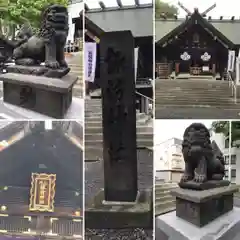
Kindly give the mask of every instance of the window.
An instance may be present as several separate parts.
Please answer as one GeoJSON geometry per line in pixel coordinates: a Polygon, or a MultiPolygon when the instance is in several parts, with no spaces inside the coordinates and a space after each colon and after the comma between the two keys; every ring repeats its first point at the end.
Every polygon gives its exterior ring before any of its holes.
{"type": "MultiPolygon", "coordinates": [[[[231,165],[235,165],[236,163],[236,157],[237,159],[236,154],[232,154],[234,155],[231,155],[231,165]]],[[[224,160],[226,165],[230,164],[229,163],[229,155],[225,155],[227,156],[224,156],[224,160]]]]}
{"type": "Polygon", "coordinates": [[[236,169],[231,169],[231,177],[236,177],[236,169]]]}
{"type": "MultiPolygon", "coordinates": [[[[236,178],[236,169],[231,169],[231,178],[236,178]]],[[[225,169],[225,178],[228,178],[228,169],[225,169]]]]}
{"type": "Polygon", "coordinates": [[[227,139],[225,139],[225,148],[229,148],[229,140],[227,139]]]}

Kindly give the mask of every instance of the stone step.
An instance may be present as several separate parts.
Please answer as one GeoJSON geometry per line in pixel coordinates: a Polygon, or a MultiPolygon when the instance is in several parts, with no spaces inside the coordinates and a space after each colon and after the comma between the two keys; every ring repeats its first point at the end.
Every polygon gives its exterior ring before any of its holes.
{"type": "Polygon", "coordinates": [[[190,95],[194,95],[196,93],[200,94],[204,94],[208,95],[209,93],[214,94],[221,93],[230,94],[232,90],[230,88],[216,89],[209,89],[203,88],[199,89],[193,88],[181,88],[177,89],[170,87],[169,88],[163,87],[160,89],[156,89],[156,96],[159,95],[167,95],[171,94],[171,95],[183,93],[183,92],[190,95]]]}
{"type": "MultiPolygon", "coordinates": [[[[137,147],[140,148],[144,148],[151,147],[152,149],[153,145],[153,137],[150,137],[145,139],[141,137],[140,139],[141,134],[139,137],[137,135],[137,147]]],[[[88,136],[85,136],[85,143],[85,147],[96,146],[94,147],[99,148],[101,149],[103,145],[103,143],[102,139],[90,139],[86,138],[88,136]]]]}
{"type": "Polygon", "coordinates": [[[178,187],[178,183],[173,183],[171,182],[167,183],[169,182],[165,183],[161,183],[163,184],[156,183],[155,186],[155,190],[158,190],[171,188],[178,187]]]}
{"type": "MultiPolygon", "coordinates": [[[[94,145],[85,144],[85,158],[84,158],[86,162],[92,161],[96,161],[103,160],[103,150],[102,146],[96,146],[93,144],[94,145]]],[[[140,147],[141,149],[141,146],[140,147]]],[[[152,146],[151,147],[152,149],[152,146]]]]}
{"type": "Polygon", "coordinates": [[[175,204],[171,204],[173,205],[169,205],[168,207],[161,209],[163,208],[156,208],[155,206],[155,216],[157,216],[171,212],[176,210],[176,208],[175,204]]]}
{"type": "Polygon", "coordinates": [[[170,201],[174,200],[174,197],[170,194],[165,194],[167,195],[163,195],[161,196],[155,195],[155,202],[168,201],[172,200],[170,201]]]}
{"type": "MultiPolygon", "coordinates": [[[[102,121],[103,120],[99,119],[92,121],[86,121],[86,118],[85,121],[85,129],[91,128],[95,128],[102,129],[102,121]]],[[[152,127],[151,123],[150,125],[149,122],[151,120],[147,120],[144,122],[136,122],[136,126],[137,128],[141,128],[146,127],[147,132],[148,131],[150,127],[151,129],[152,127]]]]}
{"type": "MultiPolygon", "coordinates": [[[[240,110],[240,108],[239,104],[229,104],[215,105],[215,107],[212,103],[211,105],[207,103],[201,104],[202,103],[197,104],[193,104],[188,102],[185,102],[179,103],[179,101],[171,103],[156,103],[155,111],[158,112],[158,111],[162,111],[163,107],[165,109],[179,109],[183,110],[185,109],[189,111],[193,109],[199,108],[207,110],[211,110],[217,111],[222,110],[233,111],[240,110]]],[[[222,118],[221,116],[220,118],[222,118]]]]}
{"type": "MultiPolygon", "coordinates": [[[[97,108],[95,111],[93,108],[91,112],[85,110],[85,122],[100,121],[102,121],[102,113],[100,109],[100,112],[97,108]]],[[[136,118],[137,122],[139,120],[149,120],[150,118],[150,116],[149,116],[144,113],[136,113],[136,118]]]]}
{"type": "MultiPolygon", "coordinates": [[[[101,123],[97,125],[99,126],[90,127],[88,126],[85,126],[85,134],[95,134],[102,133],[102,124],[101,123]]],[[[140,126],[142,125],[136,127],[138,128],[136,129],[138,134],[153,134],[153,126],[140,126]]]]}
{"type": "Polygon", "coordinates": [[[171,200],[170,201],[158,202],[155,203],[155,216],[161,215],[167,213],[171,211],[174,211],[176,208],[176,202],[171,200]]]}
{"type": "MultiPolygon", "coordinates": [[[[93,141],[91,142],[101,141],[103,140],[103,136],[102,133],[97,133],[91,134],[93,133],[86,133],[85,131],[85,142],[88,142],[93,141]]],[[[152,132],[150,133],[139,133],[138,131],[137,136],[138,139],[143,139],[145,141],[149,141],[153,142],[153,136],[152,132]]]]}
{"type": "Polygon", "coordinates": [[[220,96],[220,98],[218,94],[218,96],[208,95],[198,95],[192,96],[185,94],[187,95],[182,95],[178,94],[180,95],[167,95],[157,96],[155,97],[156,101],[167,100],[171,101],[178,100],[188,100],[199,101],[201,100],[208,101],[212,102],[220,100],[220,101],[224,102],[233,101],[233,97],[229,96],[220,96]]]}
{"type": "Polygon", "coordinates": [[[175,106],[177,102],[177,105],[183,105],[194,106],[192,105],[200,106],[204,106],[205,104],[206,108],[208,105],[209,107],[214,106],[218,107],[229,106],[234,106],[238,108],[239,108],[239,106],[238,104],[236,105],[233,100],[224,101],[218,100],[216,98],[215,102],[214,100],[211,101],[203,99],[194,100],[192,99],[177,99],[173,100],[169,99],[161,99],[163,100],[158,100],[156,101],[156,105],[160,105],[164,106],[173,105],[175,106]]]}
{"type": "Polygon", "coordinates": [[[182,80],[184,79],[178,80],[179,79],[173,80],[164,79],[158,80],[159,79],[155,80],[155,84],[170,84],[174,85],[179,84],[184,84],[201,85],[227,85],[230,83],[227,81],[210,80],[207,80],[209,81],[203,80],[190,79],[182,80]]]}
{"type": "Polygon", "coordinates": [[[177,188],[175,187],[171,187],[167,188],[159,190],[160,189],[156,190],[155,191],[155,196],[158,197],[169,195],[171,195],[171,191],[177,188]]]}

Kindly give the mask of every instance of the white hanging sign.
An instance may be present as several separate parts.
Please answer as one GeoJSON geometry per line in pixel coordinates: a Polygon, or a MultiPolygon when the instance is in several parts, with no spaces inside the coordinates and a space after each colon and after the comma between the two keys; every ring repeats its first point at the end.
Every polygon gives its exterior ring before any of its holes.
{"type": "Polygon", "coordinates": [[[228,55],[228,66],[227,71],[229,71],[233,72],[234,70],[235,55],[235,51],[229,50],[228,55]]]}
{"type": "Polygon", "coordinates": [[[184,52],[184,53],[180,55],[180,58],[185,61],[186,61],[190,60],[191,56],[186,52],[184,52]]]}
{"type": "Polygon", "coordinates": [[[236,59],[236,85],[240,85],[240,59],[238,56],[236,59]]]}
{"type": "Polygon", "coordinates": [[[96,65],[97,49],[97,44],[94,42],[85,42],[84,47],[84,55],[85,77],[85,81],[90,82],[94,82],[95,76],[96,65]]]}
{"type": "Polygon", "coordinates": [[[211,59],[211,55],[209,55],[206,51],[202,56],[201,54],[201,59],[204,61],[209,61],[211,59]]]}
{"type": "Polygon", "coordinates": [[[138,64],[139,52],[139,48],[138,47],[134,49],[135,64],[135,83],[137,79],[138,64]]]}

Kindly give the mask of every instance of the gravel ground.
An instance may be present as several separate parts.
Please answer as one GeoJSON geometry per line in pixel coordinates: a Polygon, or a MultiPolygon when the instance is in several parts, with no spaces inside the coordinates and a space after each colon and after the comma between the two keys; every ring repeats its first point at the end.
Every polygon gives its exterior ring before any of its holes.
{"type": "MultiPolygon", "coordinates": [[[[136,229],[103,229],[99,230],[93,229],[85,229],[85,239],[88,240],[147,240],[151,240],[153,239],[151,230],[147,230],[138,228],[136,229]]],[[[103,167],[102,162],[98,161],[99,162],[85,162],[85,204],[87,205],[90,200],[94,198],[94,196],[98,193],[100,189],[104,187],[104,182],[103,167]]],[[[138,150],[138,185],[140,190],[152,187],[153,183],[153,158],[152,153],[147,150],[138,150]]]]}
{"type": "Polygon", "coordinates": [[[138,228],[136,229],[111,229],[110,230],[106,229],[99,230],[93,229],[86,229],[85,234],[85,240],[152,240],[153,238],[153,232],[151,231],[147,231],[143,229],[138,228]]]}

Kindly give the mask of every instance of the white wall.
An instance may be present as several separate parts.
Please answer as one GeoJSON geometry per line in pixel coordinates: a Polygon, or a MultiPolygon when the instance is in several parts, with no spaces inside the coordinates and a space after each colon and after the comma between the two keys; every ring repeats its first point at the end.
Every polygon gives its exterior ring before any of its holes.
{"type": "Polygon", "coordinates": [[[72,41],[74,40],[75,24],[72,23],[72,19],[74,18],[78,18],[80,13],[84,8],[84,3],[82,2],[79,2],[71,4],[68,6],[69,20],[69,34],[67,40],[68,41],[72,41]]]}
{"type": "Polygon", "coordinates": [[[164,179],[166,181],[170,181],[171,176],[170,172],[173,170],[184,170],[185,165],[184,160],[182,154],[182,146],[178,144],[175,143],[173,138],[172,138],[155,146],[154,151],[154,164],[156,176],[156,178],[164,179]]]}

